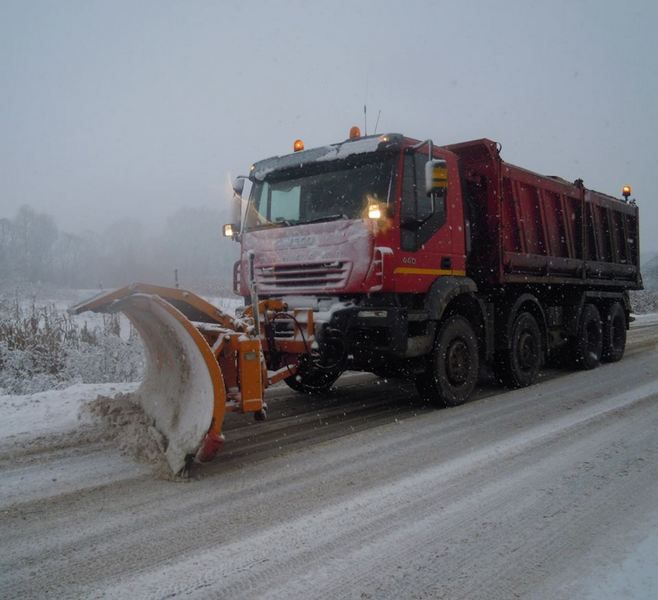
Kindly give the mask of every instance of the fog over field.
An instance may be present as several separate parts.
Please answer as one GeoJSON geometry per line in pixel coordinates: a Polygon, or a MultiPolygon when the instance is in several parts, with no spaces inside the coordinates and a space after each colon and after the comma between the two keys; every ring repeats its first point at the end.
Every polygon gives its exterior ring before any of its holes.
{"type": "Polygon", "coordinates": [[[103,289],[122,286],[139,280],[169,286],[178,285],[205,293],[228,296],[232,294],[232,271],[238,252],[238,245],[220,235],[219,223],[228,219],[220,209],[209,207],[191,207],[178,209],[157,229],[151,230],[138,219],[124,218],[112,222],[99,232],[85,231],[76,234],[58,227],[52,215],[38,212],[25,204],[10,218],[0,219],[0,294],[16,289],[17,294],[32,297],[36,286],[61,287],[76,289],[103,289]]]}
{"type": "MultiPolygon", "coordinates": [[[[631,183],[641,209],[643,250],[657,251],[654,142],[658,135],[658,43],[653,32],[658,6],[649,0],[622,5],[613,1],[480,3],[390,2],[275,3],[91,2],[24,2],[5,0],[0,6],[0,218],[14,219],[23,204],[50,215],[59,231],[112,245],[120,254],[139,238],[159,237],[163,244],[148,249],[168,256],[177,239],[168,235],[189,208],[225,212],[230,195],[229,177],[245,173],[254,160],[291,151],[293,139],[302,137],[308,147],[344,140],[351,124],[364,125],[363,105],[368,104],[367,127],[371,134],[379,116],[378,131],[393,131],[442,144],[487,136],[502,143],[503,159],[546,174],[584,180],[585,185],[617,196],[623,183],[631,183]]],[[[218,234],[223,216],[212,214],[213,229],[201,227],[195,237],[218,234]]],[[[175,266],[167,257],[160,269],[169,273],[175,266]]],[[[216,250],[209,260],[224,261],[225,252],[216,250]]],[[[126,260],[139,275],[138,261],[126,260]]],[[[152,269],[143,268],[141,278],[152,275],[152,269]]]]}

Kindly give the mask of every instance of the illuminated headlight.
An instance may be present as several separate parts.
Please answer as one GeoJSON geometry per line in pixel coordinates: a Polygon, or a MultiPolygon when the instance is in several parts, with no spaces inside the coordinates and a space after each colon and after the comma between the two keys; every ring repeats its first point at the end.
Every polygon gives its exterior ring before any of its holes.
{"type": "Polygon", "coordinates": [[[368,218],[375,220],[379,220],[382,216],[382,212],[379,204],[370,204],[368,207],[368,218]]]}
{"type": "Polygon", "coordinates": [[[385,318],[387,315],[387,310],[362,310],[357,313],[358,318],[385,318]]]}

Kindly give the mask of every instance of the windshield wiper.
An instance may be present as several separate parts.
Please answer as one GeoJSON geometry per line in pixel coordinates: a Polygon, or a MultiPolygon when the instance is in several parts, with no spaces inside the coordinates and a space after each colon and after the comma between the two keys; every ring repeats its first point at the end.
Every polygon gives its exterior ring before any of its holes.
{"type": "Polygon", "coordinates": [[[303,223],[316,223],[341,219],[345,220],[349,220],[349,217],[343,213],[334,214],[303,221],[303,223]]]}
{"type": "Polygon", "coordinates": [[[284,219],[275,221],[257,224],[248,228],[249,230],[266,229],[268,228],[287,227],[298,224],[298,221],[292,221],[284,219]]]}

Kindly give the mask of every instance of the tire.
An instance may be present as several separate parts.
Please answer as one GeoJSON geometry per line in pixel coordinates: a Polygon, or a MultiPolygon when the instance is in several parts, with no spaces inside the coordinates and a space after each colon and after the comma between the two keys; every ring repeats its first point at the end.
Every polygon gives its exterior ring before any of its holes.
{"type": "Polygon", "coordinates": [[[599,312],[595,305],[588,303],[584,305],[581,315],[577,339],[575,343],[575,362],[582,370],[590,370],[599,366],[601,359],[603,344],[603,333],[602,324],[599,312]]]}
{"type": "Polygon", "coordinates": [[[504,352],[500,361],[499,377],[505,386],[512,388],[520,388],[529,386],[536,382],[543,363],[542,342],[542,337],[540,329],[534,316],[528,312],[522,312],[516,316],[512,327],[510,341],[510,349],[504,352]]]}
{"type": "Polygon", "coordinates": [[[292,390],[305,394],[322,394],[328,392],[342,373],[342,370],[328,369],[324,369],[316,367],[307,368],[301,367],[297,374],[283,380],[292,390]]]}
{"type": "Polygon", "coordinates": [[[470,398],[477,384],[479,367],[479,359],[478,348],[474,331],[468,320],[458,315],[454,315],[446,320],[441,326],[437,334],[433,350],[428,358],[426,372],[416,378],[416,384],[419,394],[425,399],[438,406],[456,406],[464,403],[470,398]]]}
{"type": "Polygon", "coordinates": [[[615,302],[609,308],[604,315],[603,326],[602,349],[602,361],[607,362],[617,362],[623,357],[625,350],[627,330],[626,321],[626,314],[624,308],[619,302],[615,302]]]}

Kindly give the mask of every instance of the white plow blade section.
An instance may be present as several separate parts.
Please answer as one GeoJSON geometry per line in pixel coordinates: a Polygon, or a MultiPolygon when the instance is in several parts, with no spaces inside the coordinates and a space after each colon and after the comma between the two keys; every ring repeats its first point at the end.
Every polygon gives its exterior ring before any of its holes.
{"type": "MultiPolygon", "coordinates": [[[[154,419],[156,429],[167,438],[165,456],[173,473],[178,473],[184,468],[189,457],[196,454],[210,427],[214,416],[223,420],[224,386],[221,372],[212,352],[205,339],[186,317],[169,303],[158,296],[143,294],[134,294],[117,302],[112,309],[124,312],[139,332],[144,343],[146,360],[144,379],[136,394],[137,398],[147,415],[154,419]]],[[[217,428],[221,427],[221,423],[214,423],[217,428]]]]}

